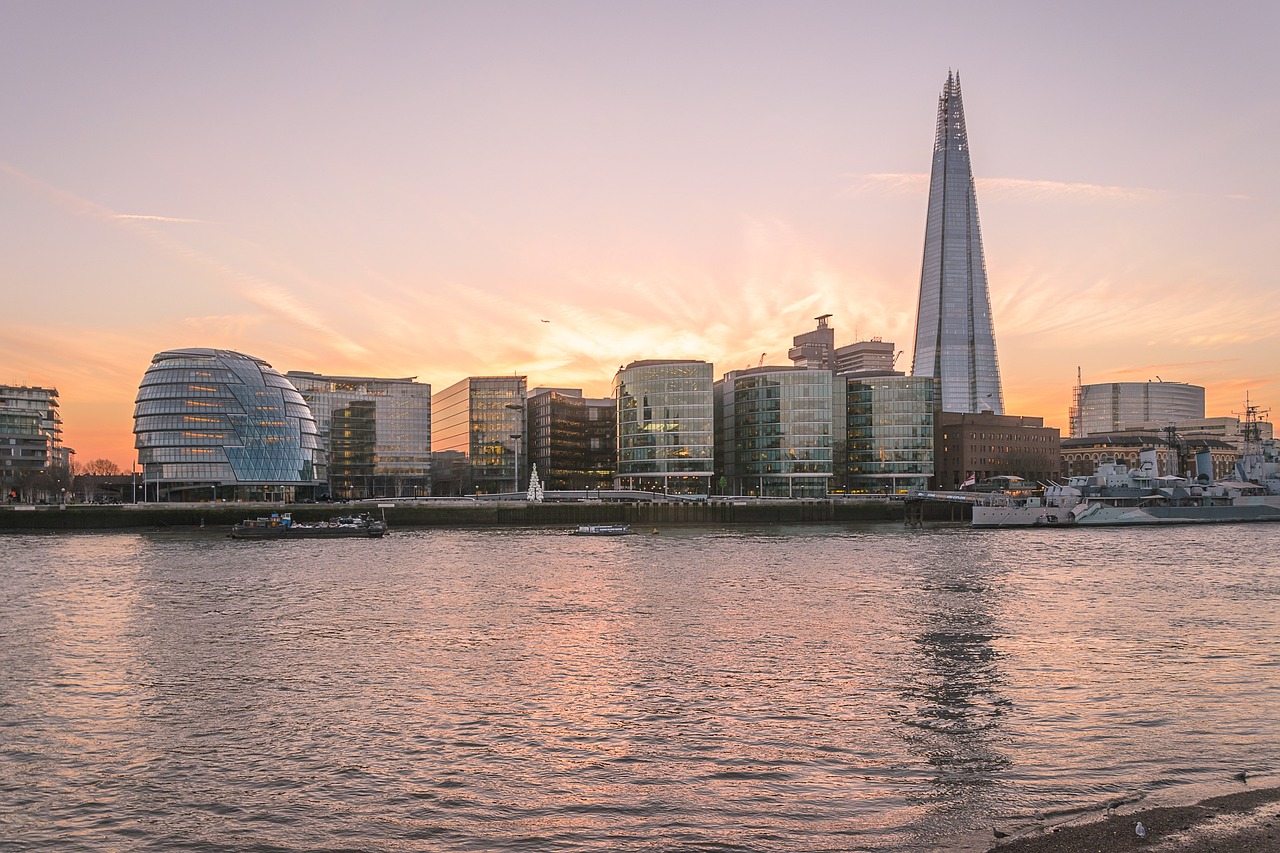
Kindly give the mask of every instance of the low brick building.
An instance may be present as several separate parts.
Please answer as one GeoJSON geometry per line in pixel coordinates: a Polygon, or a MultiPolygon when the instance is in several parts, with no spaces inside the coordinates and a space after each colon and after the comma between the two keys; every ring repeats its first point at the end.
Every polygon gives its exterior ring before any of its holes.
{"type": "Polygon", "coordinates": [[[940,412],[936,427],[936,488],[948,490],[958,489],[971,475],[979,482],[993,476],[1017,476],[1032,482],[1042,482],[1059,478],[1061,432],[1056,428],[1043,426],[1043,418],[985,413],[962,413],[940,412]]]}

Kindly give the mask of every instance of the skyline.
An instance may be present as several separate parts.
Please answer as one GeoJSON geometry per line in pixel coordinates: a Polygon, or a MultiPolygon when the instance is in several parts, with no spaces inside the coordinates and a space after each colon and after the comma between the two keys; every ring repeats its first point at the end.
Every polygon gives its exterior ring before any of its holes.
{"type": "Polygon", "coordinates": [[[68,3],[6,4],[4,128],[0,133],[0,239],[6,260],[0,332],[0,382],[58,387],[67,442],[82,463],[101,456],[130,467],[135,389],[156,352],[187,347],[230,349],[264,359],[281,372],[412,377],[441,389],[468,375],[527,374],[531,385],[574,386],[604,397],[618,365],[645,358],[700,358],[722,374],[755,362],[784,363],[791,338],[831,312],[838,345],[878,335],[911,355],[938,90],[949,68],[961,72],[1007,413],[1039,416],[1064,431],[1078,365],[1087,383],[1161,378],[1206,386],[1210,417],[1242,411],[1245,397],[1280,410],[1269,246],[1280,224],[1273,145],[1280,119],[1270,45],[1280,12],[1267,3],[1080,5],[1070,10],[918,3],[894,9],[856,3],[660,3],[637,9],[585,3],[493,4],[277,4],[270,7],[68,3]]]}

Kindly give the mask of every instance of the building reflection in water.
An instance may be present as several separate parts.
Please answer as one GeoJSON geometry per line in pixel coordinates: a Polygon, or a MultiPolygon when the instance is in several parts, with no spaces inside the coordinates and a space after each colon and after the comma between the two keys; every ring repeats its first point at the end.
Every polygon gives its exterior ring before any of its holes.
{"type": "Polygon", "coordinates": [[[933,769],[928,790],[920,792],[921,801],[943,811],[977,813],[990,806],[988,790],[999,784],[1001,773],[1012,765],[1004,729],[1013,704],[1004,694],[1006,675],[1001,671],[1000,632],[998,613],[1004,572],[977,543],[968,542],[966,555],[958,558],[947,549],[935,549],[934,559],[921,568],[912,612],[903,615],[903,622],[919,628],[911,636],[913,652],[905,663],[899,705],[890,711],[908,751],[933,769]]]}

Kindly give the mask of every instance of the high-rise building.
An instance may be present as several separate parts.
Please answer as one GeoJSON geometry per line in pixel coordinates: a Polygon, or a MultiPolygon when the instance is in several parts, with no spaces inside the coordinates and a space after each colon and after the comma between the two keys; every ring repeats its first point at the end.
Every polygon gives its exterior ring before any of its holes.
{"type": "Polygon", "coordinates": [[[585,398],[580,389],[538,387],[529,391],[526,427],[529,463],[537,466],[540,479],[548,491],[611,488],[616,462],[616,404],[612,398],[585,398]]]}
{"type": "Polygon", "coordinates": [[[1076,386],[1070,418],[1071,436],[1078,437],[1141,428],[1155,431],[1183,422],[1205,418],[1205,387],[1178,382],[1148,381],[1089,384],[1076,386]]]}
{"type": "Polygon", "coordinates": [[[60,500],[70,483],[70,451],[63,443],[63,420],[58,413],[58,389],[27,386],[0,386],[0,501],[35,501],[60,500]]]}
{"type": "Polygon", "coordinates": [[[162,352],[154,356],[142,379],[136,400],[134,432],[146,499],[191,501],[219,499],[289,500],[314,496],[323,483],[323,454],[311,409],[290,381],[263,360],[232,351],[196,348],[162,352]]]}
{"type": "Polygon", "coordinates": [[[54,388],[31,386],[0,385],[0,496],[13,500],[38,501],[60,496],[60,490],[69,484],[69,467],[71,451],[62,444],[62,423],[59,411],[58,391],[54,388]]]}
{"type": "Polygon", "coordinates": [[[323,375],[304,371],[291,371],[285,374],[310,405],[327,456],[330,493],[334,498],[409,497],[430,494],[432,434],[431,386],[409,378],[378,378],[323,375]]]}
{"type": "Polygon", "coordinates": [[[442,495],[523,492],[530,474],[525,452],[526,376],[488,376],[466,378],[432,395],[433,493],[442,495]]]}
{"type": "Polygon", "coordinates": [[[929,195],[912,371],[913,376],[936,378],[940,383],[940,408],[950,412],[1003,414],[1003,402],[973,176],[958,74],[949,74],[939,102],[929,195]]]}
{"type": "Polygon", "coordinates": [[[826,496],[832,476],[832,372],[804,367],[764,366],[729,373],[716,383],[716,405],[717,467],[723,491],[729,494],[768,497],[820,498],[826,496]]]}
{"type": "Polygon", "coordinates": [[[634,362],[619,370],[612,385],[617,406],[618,450],[617,474],[614,479],[616,487],[682,494],[709,494],[714,473],[714,417],[713,364],[700,360],[645,360],[634,362]]]}
{"type": "Polygon", "coordinates": [[[927,488],[935,470],[934,441],[936,380],[926,377],[884,376],[862,378],[837,376],[837,383],[844,382],[843,412],[845,448],[839,460],[842,469],[836,472],[836,488],[852,492],[892,492],[927,488]]]}
{"type": "Polygon", "coordinates": [[[835,372],[840,375],[861,374],[865,375],[873,372],[879,374],[902,373],[895,371],[896,354],[894,350],[894,344],[875,337],[868,341],[860,341],[839,347],[834,352],[835,372]]]}

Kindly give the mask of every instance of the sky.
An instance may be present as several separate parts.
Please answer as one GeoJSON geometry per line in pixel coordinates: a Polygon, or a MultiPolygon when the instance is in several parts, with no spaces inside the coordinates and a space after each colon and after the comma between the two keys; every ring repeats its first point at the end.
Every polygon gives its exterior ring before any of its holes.
{"type": "Polygon", "coordinates": [[[186,346],[231,349],[264,359],[281,371],[415,378],[439,390],[469,375],[527,374],[530,386],[568,386],[606,397],[618,366],[643,358],[704,358],[721,374],[755,364],[786,364],[791,338],[830,313],[838,345],[879,337],[903,350],[897,366],[910,369],[937,100],[949,71],[960,73],[1007,413],[1039,416],[1064,430],[1075,382],[1180,381],[1206,386],[1209,417],[1242,412],[1246,400],[1280,413],[1275,247],[1280,233],[1280,72],[1274,58],[1280,11],[1276,2],[755,2],[748,0],[373,2],[0,2],[0,383],[57,387],[66,440],[80,463],[106,457],[127,470],[133,462],[132,412],[137,385],[155,353],[186,346]]]}

